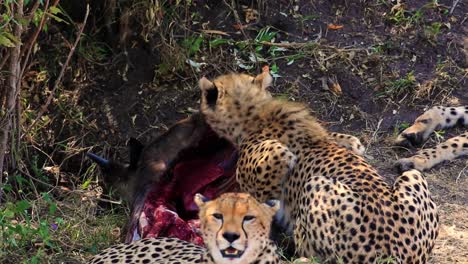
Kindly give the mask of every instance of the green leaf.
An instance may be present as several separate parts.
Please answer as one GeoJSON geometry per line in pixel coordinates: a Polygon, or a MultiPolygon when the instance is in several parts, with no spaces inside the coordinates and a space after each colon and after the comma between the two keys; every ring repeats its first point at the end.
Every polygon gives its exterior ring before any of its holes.
{"type": "Polygon", "coordinates": [[[3,32],[3,34],[16,44],[17,44],[21,43],[20,39],[17,38],[17,37],[12,34],[8,32],[3,32]]]}
{"type": "Polygon", "coordinates": [[[12,218],[15,216],[14,212],[11,210],[7,208],[6,210],[5,208],[5,210],[1,212],[0,216],[2,216],[2,217],[7,219],[12,218]]]}
{"type": "Polygon", "coordinates": [[[211,48],[215,48],[219,46],[230,42],[226,39],[220,38],[216,38],[218,39],[211,40],[209,43],[209,44],[211,48]]]}
{"type": "Polygon", "coordinates": [[[88,187],[92,181],[92,180],[93,179],[89,178],[81,185],[81,189],[83,190],[87,188],[88,188],[88,187]]]}
{"type": "Polygon", "coordinates": [[[6,184],[3,186],[3,190],[7,192],[11,192],[12,190],[12,186],[10,184],[6,184]]]}
{"type": "Polygon", "coordinates": [[[56,225],[57,223],[59,225],[64,223],[64,219],[60,217],[59,217],[55,218],[56,225]]]}
{"type": "Polygon", "coordinates": [[[15,47],[15,44],[8,38],[4,35],[0,35],[0,46],[11,47],[15,47]]]}
{"type": "Polygon", "coordinates": [[[53,14],[49,14],[49,16],[53,18],[54,20],[58,22],[62,22],[66,24],[70,24],[61,18],[53,14]]]}
{"type": "Polygon", "coordinates": [[[49,214],[51,214],[51,215],[55,213],[57,209],[57,205],[55,203],[51,203],[49,206],[49,214]]]}
{"type": "Polygon", "coordinates": [[[19,212],[23,212],[31,207],[30,203],[29,202],[25,200],[20,200],[22,201],[17,202],[15,206],[16,207],[15,209],[19,214],[19,212]]]}
{"type": "Polygon", "coordinates": [[[49,11],[53,14],[55,15],[60,14],[62,14],[62,12],[58,7],[54,6],[50,7],[49,11]]]}

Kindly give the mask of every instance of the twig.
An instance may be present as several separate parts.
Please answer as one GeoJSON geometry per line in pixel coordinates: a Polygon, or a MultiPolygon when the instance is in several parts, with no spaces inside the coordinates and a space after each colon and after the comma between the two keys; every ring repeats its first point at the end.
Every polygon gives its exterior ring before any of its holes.
{"type": "Polygon", "coordinates": [[[29,15],[24,16],[24,19],[28,20],[28,21],[32,19],[34,16],[35,12],[39,6],[40,2],[41,2],[40,0],[36,0],[35,4],[34,5],[29,12],[29,15]]]}
{"type": "MultiPolygon", "coordinates": [[[[38,27],[33,35],[29,40],[28,42],[27,49],[22,49],[24,50],[22,51],[27,50],[27,52],[24,60],[23,61],[23,66],[20,72],[18,81],[21,82],[26,66],[27,67],[32,48],[33,47],[36,40],[46,21],[46,16],[49,5],[49,0],[46,0],[44,11],[42,15],[40,23],[38,27]]],[[[36,3],[39,2],[38,0],[36,3]]]]}
{"type": "Polygon", "coordinates": [[[8,60],[10,56],[10,53],[7,53],[4,57],[0,63],[0,70],[1,70],[8,60]]]}
{"type": "Polygon", "coordinates": [[[50,94],[47,99],[46,103],[42,106],[36,118],[30,126],[29,125],[28,131],[34,127],[34,126],[46,111],[52,100],[55,92],[60,83],[62,78],[74,52],[78,44],[86,24],[89,14],[89,3],[87,6],[86,12],[83,23],[79,29],[76,39],[62,67],[59,75],[56,81],[55,82],[50,94]]]}
{"type": "MultiPolygon", "coordinates": [[[[16,98],[19,88],[18,83],[20,64],[20,59],[21,45],[15,45],[10,51],[10,74],[8,82],[10,87],[9,92],[6,93],[6,100],[5,123],[7,124],[2,124],[0,130],[0,188],[2,185],[3,171],[5,156],[7,149],[7,144],[11,127],[11,114],[16,104],[16,98]]],[[[24,4],[23,0],[18,0],[16,4],[16,12],[18,20],[22,19],[23,15],[23,8],[24,4]]],[[[21,36],[23,32],[23,27],[21,23],[15,23],[14,35],[17,39],[21,39],[21,36]]],[[[0,197],[2,193],[2,190],[0,190],[0,197]]]]}
{"type": "MultiPolygon", "coordinates": [[[[223,0],[223,1],[228,8],[230,9],[233,14],[237,24],[239,25],[239,29],[246,40],[252,40],[247,35],[243,29],[241,20],[239,15],[236,9],[235,8],[235,0],[231,0],[231,4],[229,4],[225,1],[227,0],[223,0]]],[[[249,45],[250,52],[251,52],[255,59],[257,71],[259,71],[260,70],[259,63],[256,52],[255,51],[252,47],[253,46],[249,45]]]]}
{"type": "Polygon", "coordinates": [[[276,43],[264,41],[262,41],[261,44],[268,46],[273,46],[285,48],[290,48],[299,49],[309,45],[316,45],[316,43],[299,43],[295,42],[285,43],[276,43]]]}
{"type": "Polygon", "coordinates": [[[449,14],[451,15],[458,4],[460,0],[454,0],[454,1],[450,10],[449,14]]]}

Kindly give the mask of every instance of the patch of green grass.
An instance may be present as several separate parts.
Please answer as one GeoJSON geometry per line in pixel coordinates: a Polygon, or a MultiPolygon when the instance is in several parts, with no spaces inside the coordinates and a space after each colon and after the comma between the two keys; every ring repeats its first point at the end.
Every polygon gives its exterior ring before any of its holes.
{"type": "Polygon", "coordinates": [[[434,46],[436,45],[438,36],[440,35],[443,24],[439,22],[433,22],[433,23],[429,25],[424,27],[424,35],[425,37],[428,41],[430,43],[434,46]]]}
{"type": "MultiPolygon", "coordinates": [[[[65,201],[58,201],[50,192],[42,192],[37,198],[30,194],[26,195],[26,191],[14,192],[15,186],[8,184],[4,186],[5,196],[10,197],[16,193],[23,194],[22,198],[18,199],[14,202],[9,199],[0,210],[0,263],[47,263],[61,255],[76,256],[75,261],[81,261],[114,243],[118,242],[120,234],[120,227],[124,225],[126,214],[112,210],[101,216],[95,217],[96,204],[78,193],[70,193],[65,201]]],[[[15,185],[26,187],[33,183],[17,175],[15,185]]]]}
{"type": "Polygon", "coordinates": [[[393,81],[389,81],[385,82],[384,87],[385,85],[384,91],[377,93],[377,96],[382,97],[386,96],[394,98],[399,96],[403,94],[407,94],[412,92],[416,86],[417,82],[413,71],[411,71],[404,77],[393,81]]]}
{"type": "Polygon", "coordinates": [[[407,10],[402,7],[398,8],[396,8],[390,12],[387,16],[387,19],[394,24],[398,26],[403,26],[404,28],[408,28],[417,24],[422,21],[423,11],[421,10],[411,11],[407,10]]]}

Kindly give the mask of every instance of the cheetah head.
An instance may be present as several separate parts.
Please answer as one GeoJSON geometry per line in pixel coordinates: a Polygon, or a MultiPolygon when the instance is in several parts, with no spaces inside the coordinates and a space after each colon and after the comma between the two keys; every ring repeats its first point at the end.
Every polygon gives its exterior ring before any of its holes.
{"type": "Polygon", "coordinates": [[[443,118],[437,114],[436,110],[432,109],[419,116],[415,121],[413,125],[405,129],[397,138],[395,142],[396,144],[404,147],[411,148],[421,145],[429,136],[432,132],[435,129],[439,126],[444,122],[443,118]]]}
{"type": "Polygon", "coordinates": [[[262,74],[257,75],[256,77],[245,74],[241,74],[233,73],[220,76],[211,81],[204,77],[200,79],[199,84],[201,91],[201,105],[200,109],[208,124],[220,135],[233,142],[237,139],[244,130],[246,125],[245,121],[249,119],[253,113],[253,109],[266,100],[273,98],[266,88],[270,86],[273,80],[266,67],[262,74]]]}
{"type": "Polygon", "coordinates": [[[269,236],[272,219],[274,215],[279,208],[279,202],[275,200],[264,203],[260,203],[247,193],[225,193],[215,200],[209,201],[201,195],[197,194],[194,199],[200,210],[199,214],[204,241],[215,263],[249,263],[257,258],[269,240],[269,236]]]}

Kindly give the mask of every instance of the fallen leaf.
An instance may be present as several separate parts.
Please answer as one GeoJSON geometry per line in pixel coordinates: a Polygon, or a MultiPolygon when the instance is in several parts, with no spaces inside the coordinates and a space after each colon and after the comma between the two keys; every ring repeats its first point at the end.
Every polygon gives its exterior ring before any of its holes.
{"type": "Polygon", "coordinates": [[[340,84],[336,82],[335,84],[335,82],[330,85],[329,86],[330,91],[336,95],[342,95],[342,90],[340,84]]]}
{"type": "Polygon", "coordinates": [[[345,26],[341,25],[329,24],[328,27],[328,29],[334,30],[338,30],[343,28],[345,26]]]}
{"type": "Polygon", "coordinates": [[[326,78],[328,77],[322,77],[321,79],[320,77],[322,84],[322,88],[323,90],[327,90],[338,96],[340,96],[342,95],[342,91],[341,87],[336,78],[337,77],[326,78]]]}

